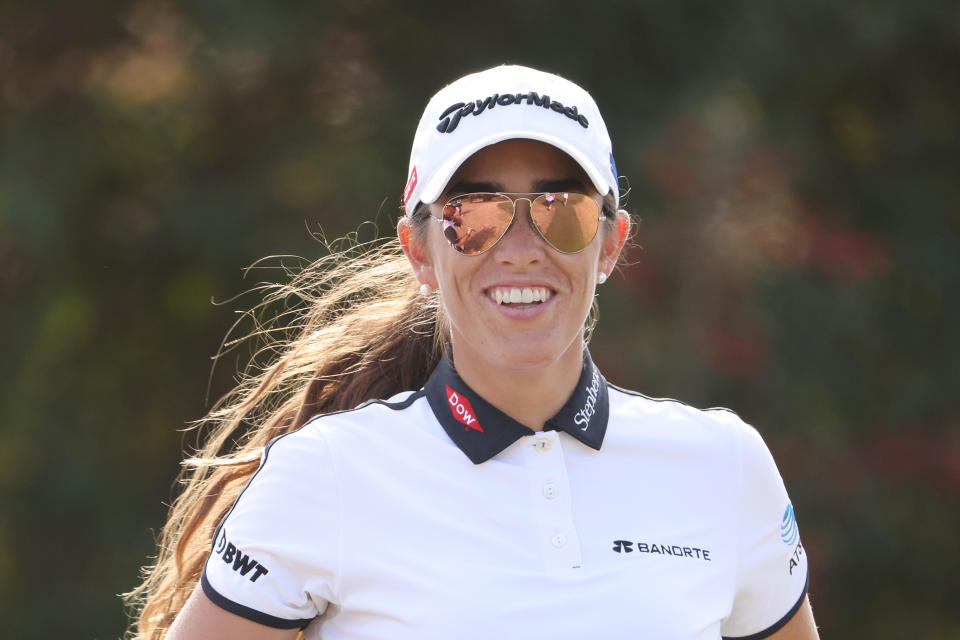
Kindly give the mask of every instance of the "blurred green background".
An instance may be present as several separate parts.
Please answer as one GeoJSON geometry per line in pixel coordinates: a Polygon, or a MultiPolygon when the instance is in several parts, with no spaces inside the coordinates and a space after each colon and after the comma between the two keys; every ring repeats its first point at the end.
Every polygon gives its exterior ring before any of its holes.
{"type": "Polygon", "coordinates": [[[127,621],[118,594],[134,586],[162,525],[184,443],[182,428],[229,388],[239,357],[210,364],[236,312],[257,302],[251,294],[218,306],[263,280],[283,279],[280,270],[242,271],[265,255],[293,254],[312,259],[324,252],[314,233],[338,237],[370,219],[392,232],[414,128],[429,95],[459,75],[506,61],[562,73],[589,88],[605,113],[620,171],[631,180],[627,208],[642,221],[630,263],[603,288],[594,356],[615,383],[702,406],[731,406],[764,433],[788,484],[811,560],[811,593],[824,638],[960,638],[960,415],[954,395],[960,385],[960,251],[960,4],[950,0],[755,1],[431,2],[338,1],[291,2],[119,0],[0,2],[0,516],[0,634],[4,638],[119,638],[127,621]]]}

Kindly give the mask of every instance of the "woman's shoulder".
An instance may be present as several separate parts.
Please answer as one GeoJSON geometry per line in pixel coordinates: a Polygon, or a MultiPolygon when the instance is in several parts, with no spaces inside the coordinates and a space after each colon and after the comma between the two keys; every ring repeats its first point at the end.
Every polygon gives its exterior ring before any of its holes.
{"type": "Polygon", "coordinates": [[[375,447],[415,436],[425,423],[424,412],[430,412],[423,390],[402,392],[389,398],[368,400],[354,408],[316,415],[295,431],[276,438],[268,447],[303,448],[330,450],[338,452],[375,447]]]}
{"type": "Polygon", "coordinates": [[[351,456],[357,456],[380,446],[389,446],[391,428],[405,421],[402,417],[404,411],[413,407],[421,394],[417,392],[406,392],[384,400],[371,400],[352,409],[317,415],[295,430],[276,437],[267,444],[262,452],[259,466],[252,480],[261,485],[293,486],[305,483],[321,486],[334,481],[339,466],[336,460],[351,456]]]}
{"type": "Polygon", "coordinates": [[[716,434],[737,439],[759,437],[755,428],[743,420],[734,410],[724,407],[699,408],[680,400],[664,397],[654,397],[609,383],[611,415],[631,421],[642,420],[645,425],[670,431],[687,430],[716,434]]]}
{"type": "Polygon", "coordinates": [[[396,418],[415,408],[416,401],[424,397],[424,390],[415,391],[403,391],[389,398],[368,400],[353,408],[349,409],[316,415],[307,421],[302,428],[316,429],[322,430],[331,424],[339,424],[347,422],[369,423],[372,418],[381,416],[396,418]]]}

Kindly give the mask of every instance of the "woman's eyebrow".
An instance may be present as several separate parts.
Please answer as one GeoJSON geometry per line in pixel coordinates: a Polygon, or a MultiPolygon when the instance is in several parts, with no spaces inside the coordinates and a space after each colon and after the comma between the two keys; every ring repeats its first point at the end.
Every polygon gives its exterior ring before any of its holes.
{"type": "Polygon", "coordinates": [[[503,185],[493,182],[476,182],[460,181],[449,186],[444,193],[452,195],[470,193],[495,193],[503,191],[503,185]]]}
{"type": "Polygon", "coordinates": [[[587,187],[579,178],[565,178],[561,179],[539,180],[534,183],[534,190],[537,192],[549,192],[568,191],[587,192],[587,187]]]}
{"type": "MultiPolygon", "coordinates": [[[[588,188],[583,181],[578,178],[563,178],[561,179],[551,179],[539,180],[534,183],[532,193],[545,192],[572,191],[586,192],[588,188]]],[[[505,191],[503,185],[499,183],[487,181],[460,181],[453,184],[446,189],[445,193],[451,195],[469,193],[496,193],[505,191]]]]}

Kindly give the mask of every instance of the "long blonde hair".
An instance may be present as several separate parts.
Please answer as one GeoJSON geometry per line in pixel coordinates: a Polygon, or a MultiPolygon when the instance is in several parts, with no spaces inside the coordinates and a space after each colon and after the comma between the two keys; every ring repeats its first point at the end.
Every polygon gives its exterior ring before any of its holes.
{"type": "MultiPolygon", "coordinates": [[[[263,449],[273,438],[297,429],[315,415],[352,408],[368,400],[422,387],[441,357],[449,335],[448,322],[438,295],[423,296],[396,238],[361,243],[348,239],[332,244],[330,254],[293,274],[288,284],[265,285],[264,301],[245,315],[258,320],[254,330],[231,345],[251,338],[262,343],[237,386],[195,425],[202,441],[195,454],[184,459],[178,481],[183,491],[174,499],[159,540],[156,562],[145,569],[143,582],[123,597],[132,609],[133,624],[128,636],[136,640],[162,639],[198,582],[210,548],[212,534],[258,466],[263,449]],[[275,314],[264,321],[260,316],[272,309],[275,314]]],[[[423,204],[414,212],[412,234],[425,238],[430,214],[423,204]]],[[[597,320],[595,304],[587,323],[587,336],[597,320]]],[[[608,214],[614,210],[612,196],[603,205],[608,214]]]]}

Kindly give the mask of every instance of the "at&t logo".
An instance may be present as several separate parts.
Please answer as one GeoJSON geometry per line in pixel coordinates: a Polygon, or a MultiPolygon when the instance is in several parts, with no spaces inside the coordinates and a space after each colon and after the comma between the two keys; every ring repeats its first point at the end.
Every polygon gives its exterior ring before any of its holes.
{"type": "Polygon", "coordinates": [[[799,566],[801,556],[805,553],[800,541],[798,527],[794,510],[791,503],[788,503],[781,521],[780,531],[780,535],[783,542],[788,545],[795,545],[793,552],[790,557],[788,569],[791,576],[795,568],[799,566]]]}
{"type": "Polygon", "coordinates": [[[781,538],[785,544],[790,545],[794,544],[799,537],[796,519],[792,504],[788,503],[782,519],[780,530],[781,538]]]}

